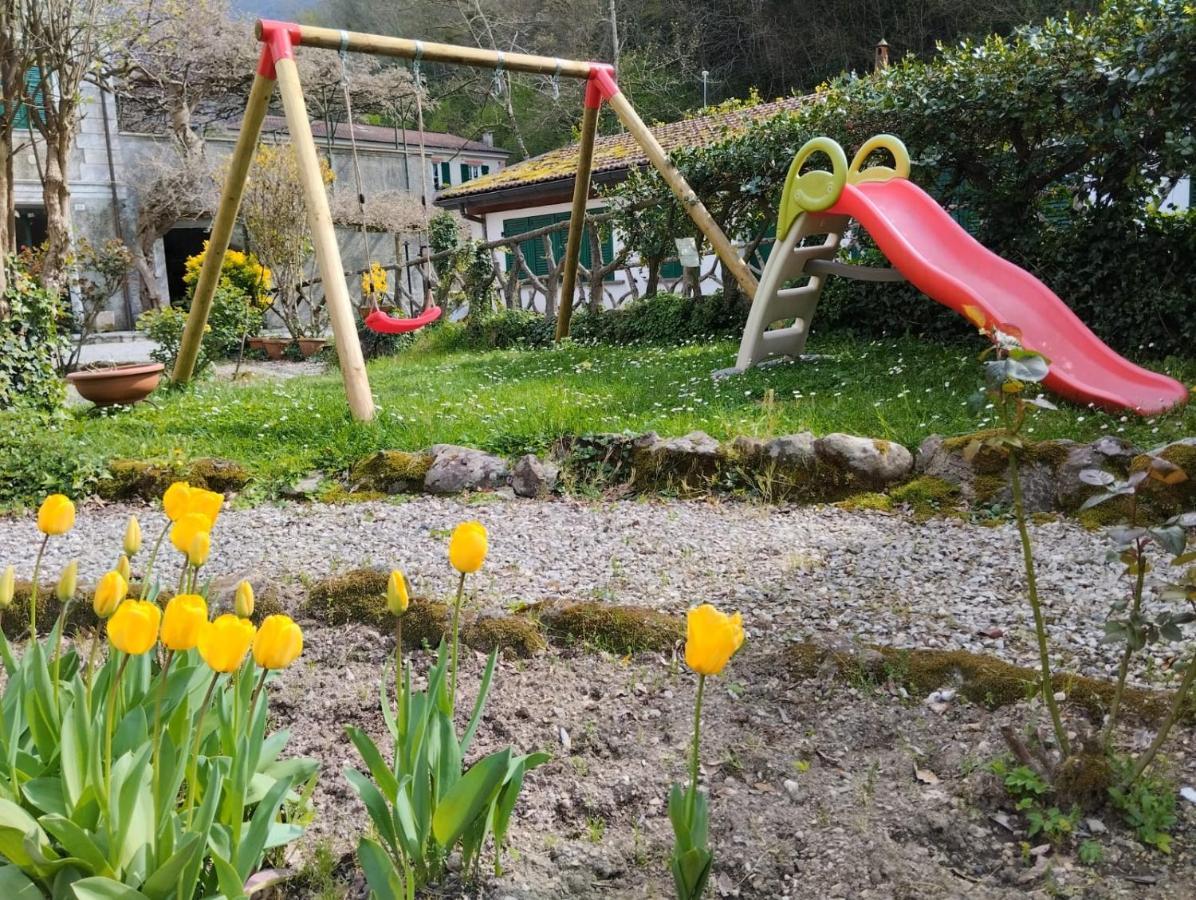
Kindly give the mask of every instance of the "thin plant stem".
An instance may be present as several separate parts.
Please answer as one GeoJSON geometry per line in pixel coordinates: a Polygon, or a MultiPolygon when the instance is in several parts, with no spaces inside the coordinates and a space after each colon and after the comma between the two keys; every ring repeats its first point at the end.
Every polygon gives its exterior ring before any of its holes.
{"type": "Polygon", "coordinates": [[[99,624],[93,632],[92,639],[87,661],[86,686],[87,708],[89,715],[91,714],[91,699],[95,672],[94,665],[96,656],[98,652],[100,633],[100,626],[99,624]]]}
{"type": "Polygon", "coordinates": [[[63,634],[65,628],[66,620],[73,598],[72,596],[63,605],[56,626],[55,644],[52,659],[53,670],[52,679],[54,702],[57,708],[59,695],[60,657],[63,634]]]}
{"type": "Polygon", "coordinates": [[[455,599],[452,626],[451,678],[451,687],[450,692],[451,706],[455,710],[455,705],[458,677],[459,626],[460,612],[463,598],[466,575],[463,571],[460,575],[455,599]]]}
{"type": "Polygon", "coordinates": [[[152,793],[155,812],[158,808],[159,788],[159,772],[161,721],[160,716],[163,697],[165,690],[169,672],[174,656],[174,650],[168,650],[159,676],[160,680],[154,706],[152,753],[152,793]]]}
{"type": "Polygon", "coordinates": [[[167,535],[172,523],[168,518],[155,543],[150,555],[145,572],[142,577],[138,599],[144,599],[149,586],[150,579],[159,550],[163,542],[167,535]]]}
{"type": "Polygon", "coordinates": [[[188,790],[185,804],[187,829],[190,829],[193,818],[193,810],[197,787],[197,780],[198,758],[203,731],[204,722],[220,673],[215,670],[203,699],[195,729],[195,734],[188,762],[188,790]]]}
{"type": "Polygon", "coordinates": [[[1011,449],[1009,455],[1010,484],[1015,506],[1015,516],[1021,544],[1027,581],[1027,592],[1033,614],[1041,667],[1041,691],[1051,717],[1057,742],[1065,757],[1070,755],[1070,746],[1054,694],[1047,635],[1038,592],[1032,544],[1026,521],[1024,503],[1019,474],[1017,452],[1011,449]]]}
{"type": "Polygon", "coordinates": [[[116,697],[122,677],[130,658],[129,654],[123,654],[109,688],[107,703],[107,713],[105,719],[104,781],[105,791],[103,802],[106,806],[109,801],[111,786],[112,746],[114,731],[116,697]]]}
{"type": "Polygon", "coordinates": [[[251,698],[251,703],[249,704],[250,716],[251,722],[260,695],[262,692],[270,670],[263,668],[259,679],[251,698]]]}
{"type": "MultiPolygon", "coordinates": [[[[1118,676],[1108,715],[1101,739],[1106,752],[1110,746],[1128,675],[1129,664],[1134,651],[1127,634],[1126,646],[1119,663],[1118,676]]],[[[1143,558],[1144,546],[1143,541],[1137,540],[1137,564],[1138,570],[1135,581],[1130,619],[1131,623],[1135,618],[1141,606],[1146,566],[1143,558]]]]}
{"type": "Polygon", "coordinates": [[[1180,716],[1184,701],[1196,680],[1196,655],[1189,657],[1183,679],[1176,693],[1167,717],[1160,727],[1154,740],[1146,751],[1138,757],[1129,776],[1121,786],[1122,790],[1127,789],[1141,776],[1153,761],[1165,743],[1174,724],[1180,716]]]}
{"type": "Polygon", "coordinates": [[[396,620],[395,677],[396,694],[395,692],[396,718],[400,725],[400,735],[402,732],[402,722],[401,718],[402,712],[403,680],[402,674],[403,668],[402,618],[401,614],[396,620]]]}
{"type": "Polygon", "coordinates": [[[39,584],[40,570],[44,554],[48,544],[50,535],[46,534],[40,545],[33,570],[29,601],[30,611],[30,642],[37,642],[37,606],[39,591],[39,584]]]}
{"type": "Polygon", "coordinates": [[[687,807],[687,822],[692,831],[693,818],[696,805],[696,799],[698,787],[700,752],[700,733],[701,713],[704,694],[705,674],[699,674],[694,715],[694,724],[690,764],[690,790],[687,807]]]}

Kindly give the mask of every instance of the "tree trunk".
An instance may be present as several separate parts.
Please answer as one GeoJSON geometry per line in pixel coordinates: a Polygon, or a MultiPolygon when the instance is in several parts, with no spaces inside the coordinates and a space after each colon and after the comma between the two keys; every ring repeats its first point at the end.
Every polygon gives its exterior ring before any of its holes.
{"type": "Polygon", "coordinates": [[[3,297],[7,287],[7,256],[15,250],[13,167],[11,148],[11,131],[0,135],[0,321],[7,317],[7,309],[3,297]]]}
{"type": "Polygon", "coordinates": [[[65,175],[65,168],[56,148],[48,148],[45,169],[43,175],[43,203],[45,208],[47,233],[46,250],[43,263],[43,278],[47,287],[60,288],[65,282],[65,262],[70,246],[70,190],[65,175]]]}
{"type": "Polygon", "coordinates": [[[644,297],[654,297],[658,293],[661,269],[663,258],[658,256],[653,256],[648,259],[647,264],[647,279],[644,297]]]}

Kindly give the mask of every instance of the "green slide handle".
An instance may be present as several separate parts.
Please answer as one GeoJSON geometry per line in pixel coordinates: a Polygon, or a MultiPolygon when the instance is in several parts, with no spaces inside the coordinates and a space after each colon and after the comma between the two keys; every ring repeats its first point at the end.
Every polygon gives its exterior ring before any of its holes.
{"type": "Polygon", "coordinates": [[[910,174],[910,157],[904,144],[898,137],[888,134],[879,134],[866,141],[855,155],[848,170],[848,181],[853,184],[864,182],[886,181],[896,178],[908,179],[910,174]],[[887,150],[893,158],[894,166],[873,166],[860,170],[863,164],[873,152],[880,149],[887,150]]]}
{"type": "Polygon", "coordinates": [[[848,165],[845,153],[837,142],[827,137],[816,137],[806,142],[796,155],[787,174],[780,207],[777,234],[778,239],[782,239],[795,219],[803,212],[817,212],[830,208],[838,199],[847,181],[848,165]],[[812,155],[820,152],[829,157],[832,164],[832,171],[814,170],[801,174],[801,169],[812,155]]]}

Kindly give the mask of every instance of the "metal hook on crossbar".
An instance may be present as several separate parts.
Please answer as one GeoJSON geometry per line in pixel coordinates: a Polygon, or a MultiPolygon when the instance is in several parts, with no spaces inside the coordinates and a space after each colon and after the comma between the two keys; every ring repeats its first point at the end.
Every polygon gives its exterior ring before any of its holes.
{"type": "Polygon", "coordinates": [[[495,98],[502,97],[504,90],[503,74],[505,63],[505,55],[500,50],[497,54],[497,62],[492,83],[491,93],[495,98]]]}
{"type": "Polygon", "coordinates": [[[411,68],[412,76],[418,91],[420,87],[421,69],[421,61],[424,51],[423,41],[415,40],[415,51],[411,68]]]}

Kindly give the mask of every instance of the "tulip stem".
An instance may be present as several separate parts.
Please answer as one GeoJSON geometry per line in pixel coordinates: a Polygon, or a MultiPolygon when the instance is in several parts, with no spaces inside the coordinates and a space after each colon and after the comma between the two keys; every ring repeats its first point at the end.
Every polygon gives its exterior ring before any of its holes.
{"type": "Polygon", "coordinates": [[[166,524],[159,534],[149,558],[145,572],[142,577],[138,599],[144,600],[149,586],[150,577],[160,548],[171,526],[171,522],[168,517],[166,524]]]}
{"type": "Polygon", "coordinates": [[[455,710],[455,701],[458,681],[459,621],[466,577],[466,573],[462,572],[460,575],[455,600],[452,627],[451,682],[450,696],[452,709],[455,710]]]}
{"type": "Polygon", "coordinates": [[[402,731],[402,710],[403,680],[402,676],[403,662],[402,619],[401,614],[396,620],[396,637],[395,660],[396,669],[395,678],[396,691],[395,695],[396,719],[400,726],[400,735],[402,731]]]}
{"type": "Polygon", "coordinates": [[[129,654],[123,654],[120,662],[109,686],[107,702],[107,713],[105,717],[105,728],[104,779],[105,789],[104,804],[107,805],[110,799],[112,756],[112,745],[115,726],[115,715],[116,697],[120,682],[130,658],[129,654]]]}
{"type": "Polygon", "coordinates": [[[159,771],[161,727],[160,716],[163,696],[169,672],[174,656],[174,651],[167,649],[165,660],[159,675],[160,680],[155,700],[152,752],[152,777],[154,810],[156,816],[158,807],[159,787],[159,771]]]}
{"type": "Polygon", "coordinates": [[[50,535],[46,534],[40,545],[33,570],[29,601],[30,611],[30,640],[35,643],[37,639],[37,606],[39,589],[38,583],[43,556],[48,544],[50,535]]]}
{"type": "Polygon", "coordinates": [[[63,634],[69,609],[74,597],[67,599],[63,605],[56,626],[56,634],[54,650],[52,658],[53,666],[52,681],[55,707],[57,707],[59,695],[60,657],[63,634]]]}
{"type": "Polygon", "coordinates": [[[699,674],[694,716],[694,728],[691,752],[690,771],[690,789],[687,806],[687,823],[692,829],[692,825],[698,787],[699,766],[700,728],[702,706],[704,693],[705,675],[699,674]]]}
{"type": "Polygon", "coordinates": [[[197,787],[198,756],[202,739],[204,720],[214,692],[220,672],[214,671],[203,700],[195,729],[195,735],[189,759],[188,790],[186,801],[186,815],[187,829],[190,829],[193,818],[193,810],[197,787]]]}
{"type": "Polygon", "coordinates": [[[87,677],[86,686],[87,708],[88,714],[92,715],[91,704],[91,699],[94,680],[94,665],[96,656],[98,651],[100,631],[101,626],[97,624],[97,626],[93,632],[92,640],[87,662],[87,677]]]}
{"type": "Polygon", "coordinates": [[[263,667],[260,677],[253,693],[249,707],[250,713],[250,721],[252,722],[253,717],[259,697],[263,689],[270,670],[263,667]]]}

